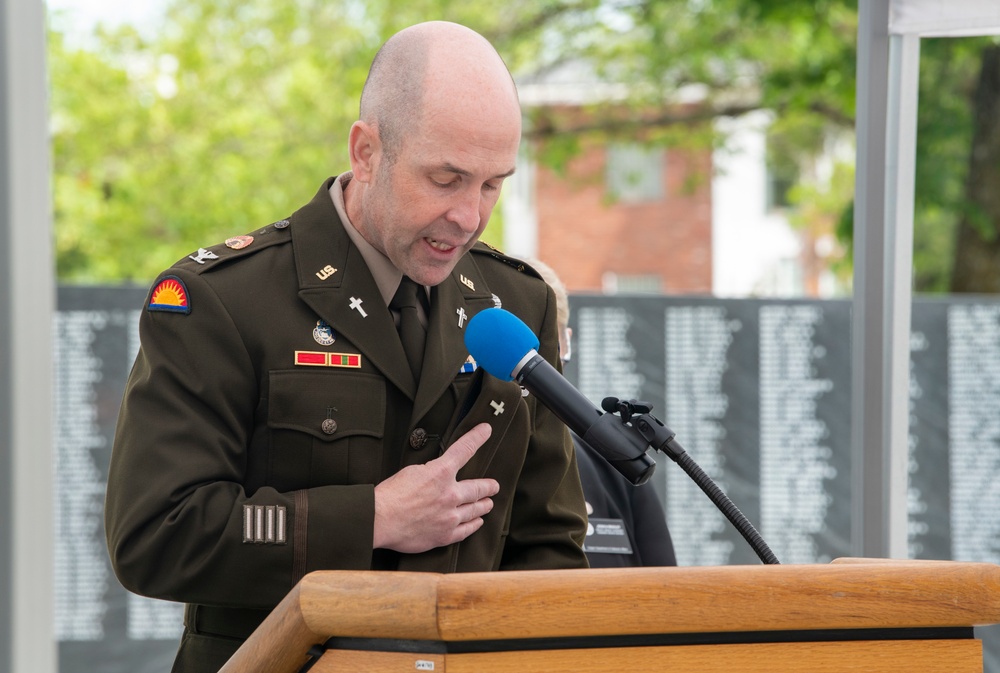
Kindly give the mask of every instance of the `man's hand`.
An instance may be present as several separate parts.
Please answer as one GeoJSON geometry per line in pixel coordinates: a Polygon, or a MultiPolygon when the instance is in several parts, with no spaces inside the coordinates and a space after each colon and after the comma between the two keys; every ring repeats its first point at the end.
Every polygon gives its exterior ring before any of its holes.
{"type": "Polygon", "coordinates": [[[494,479],[471,479],[457,482],[457,472],[471,459],[482,444],[490,437],[493,428],[487,423],[481,423],[454,442],[441,456],[425,464],[407,466],[375,487],[374,547],[391,549],[406,553],[417,553],[463,540],[483,525],[483,516],[493,509],[492,497],[499,492],[499,485],[494,479]]]}

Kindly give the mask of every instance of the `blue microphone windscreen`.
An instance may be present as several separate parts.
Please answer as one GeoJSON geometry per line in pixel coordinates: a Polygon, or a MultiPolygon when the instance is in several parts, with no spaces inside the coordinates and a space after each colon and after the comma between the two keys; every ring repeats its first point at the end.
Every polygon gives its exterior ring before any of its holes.
{"type": "Polygon", "coordinates": [[[539,348],[539,340],[529,327],[515,315],[501,308],[487,308],[473,316],[466,327],[464,340],[468,350],[479,366],[495,377],[505,381],[511,381],[513,370],[529,351],[539,348]]]}

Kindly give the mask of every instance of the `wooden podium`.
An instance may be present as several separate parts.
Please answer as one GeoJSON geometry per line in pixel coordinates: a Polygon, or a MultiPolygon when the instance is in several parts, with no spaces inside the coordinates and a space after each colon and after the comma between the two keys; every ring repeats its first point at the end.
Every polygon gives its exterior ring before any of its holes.
{"type": "Polygon", "coordinates": [[[983,563],[841,559],[827,565],[782,565],[530,571],[458,574],[322,571],[305,576],[222,669],[223,673],[294,673],[309,665],[309,673],[357,672],[374,673],[429,671],[452,673],[682,673],[799,671],[815,673],[852,671],[962,673],[982,670],[982,646],[971,627],[1000,622],[1000,566],[983,563]]]}

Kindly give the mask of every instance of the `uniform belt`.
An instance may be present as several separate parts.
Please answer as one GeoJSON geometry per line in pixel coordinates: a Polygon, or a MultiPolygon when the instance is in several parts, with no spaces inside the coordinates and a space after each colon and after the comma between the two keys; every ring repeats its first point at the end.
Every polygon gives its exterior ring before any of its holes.
{"type": "Polygon", "coordinates": [[[246,640],[271,611],[264,609],[234,608],[226,608],[192,604],[188,604],[185,608],[184,626],[193,633],[246,640]]]}

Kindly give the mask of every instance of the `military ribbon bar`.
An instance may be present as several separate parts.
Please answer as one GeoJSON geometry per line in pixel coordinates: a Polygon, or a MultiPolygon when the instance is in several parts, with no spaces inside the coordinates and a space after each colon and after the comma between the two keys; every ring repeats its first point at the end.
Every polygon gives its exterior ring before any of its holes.
{"type": "Polygon", "coordinates": [[[312,366],[338,367],[361,368],[360,354],[335,353],[331,353],[311,351],[295,351],[295,365],[312,366]]]}

